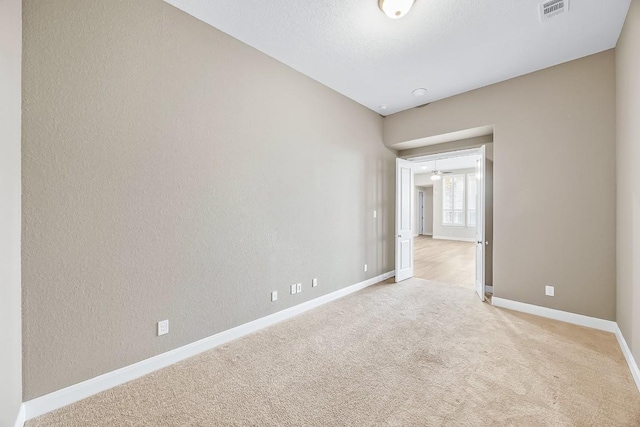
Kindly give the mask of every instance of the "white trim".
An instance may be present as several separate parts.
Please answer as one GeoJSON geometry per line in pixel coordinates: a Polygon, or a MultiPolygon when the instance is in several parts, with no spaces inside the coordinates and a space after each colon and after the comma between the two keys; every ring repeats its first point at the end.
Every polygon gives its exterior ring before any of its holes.
{"type": "Polygon", "coordinates": [[[500,298],[494,296],[491,301],[493,306],[504,308],[552,319],[574,324],[604,331],[615,333],[617,325],[614,321],[606,320],[587,316],[534,305],[511,300],[500,298]]]}
{"type": "Polygon", "coordinates": [[[263,329],[340,298],[358,291],[392,277],[396,272],[391,271],[369,279],[272,314],[175,349],[65,388],[23,403],[23,412],[27,421],[39,416],[140,377],[231,341],[263,329]]]}
{"type": "Polygon", "coordinates": [[[513,310],[574,324],[604,331],[614,333],[630,370],[633,378],[640,393],[640,370],[635,360],[617,323],[616,322],[548,308],[496,297],[493,297],[491,302],[494,306],[513,310]]]}
{"type": "Polygon", "coordinates": [[[490,293],[493,294],[493,286],[491,285],[485,285],[485,291],[486,293],[490,293]]]}
{"type": "MultiPolygon", "coordinates": [[[[455,241],[474,242],[476,241],[475,238],[456,237],[450,236],[442,236],[432,235],[433,239],[450,240],[455,241]]],[[[466,228],[461,226],[460,226],[462,228],[466,228]]]]}
{"type": "MultiPolygon", "coordinates": [[[[429,154],[419,154],[406,157],[406,159],[415,162],[423,162],[444,159],[471,155],[478,154],[478,148],[486,143],[493,143],[492,142],[479,142],[471,148],[454,149],[451,151],[446,151],[429,154]]],[[[413,148],[422,148],[443,142],[451,142],[493,134],[493,125],[482,127],[484,130],[482,134],[478,135],[460,138],[458,137],[444,141],[428,143],[423,143],[431,138],[436,138],[450,134],[437,135],[437,136],[399,143],[393,145],[395,150],[403,150],[413,148]],[[413,145],[410,148],[407,144],[413,145]]]]}
{"type": "Polygon", "coordinates": [[[618,325],[616,324],[615,330],[615,334],[622,351],[630,370],[636,385],[640,392],[640,370],[634,358],[618,325]]]}
{"type": "Polygon", "coordinates": [[[421,235],[428,236],[433,236],[433,233],[424,233],[421,235]]]}
{"type": "Polygon", "coordinates": [[[14,424],[14,427],[23,427],[26,421],[26,414],[25,405],[23,402],[20,406],[17,418],[14,424]]]}

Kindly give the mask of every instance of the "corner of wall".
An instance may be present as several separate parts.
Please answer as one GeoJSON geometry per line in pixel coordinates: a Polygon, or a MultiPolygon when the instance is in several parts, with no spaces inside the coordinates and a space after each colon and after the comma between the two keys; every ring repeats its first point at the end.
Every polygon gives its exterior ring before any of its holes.
{"type": "Polygon", "coordinates": [[[640,188],[637,184],[640,180],[640,172],[636,166],[640,161],[640,123],[637,119],[640,113],[640,57],[640,2],[634,0],[630,6],[615,52],[616,88],[616,222],[617,229],[616,250],[616,318],[622,334],[636,363],[640,363],[640,267],[637,262],[637,257],[640,252],[640,188]]]}
{"type": "Polygon", "coordinates": [[[22,0],[5,0],[0,3],[0,49],[2,56],[0,63],[0,97],[2,104],[0,111],[0,282],[0,312],[2,316],[0,325],[0,426],[20,425],[20,419],[22,399],[22,363],[21,254],[21,74],[22,52],[22,0]]]}

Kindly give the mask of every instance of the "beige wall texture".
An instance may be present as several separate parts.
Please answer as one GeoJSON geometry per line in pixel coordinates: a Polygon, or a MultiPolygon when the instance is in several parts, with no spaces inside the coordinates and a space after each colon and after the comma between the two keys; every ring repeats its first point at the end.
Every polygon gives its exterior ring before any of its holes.
{"type": "Polygon", "coordinates": [[[395,152],[382,144],[382,117],[339,94],[159,0],[115,2],[27,0],[24,4],[23,184],[24,396],[27,400],[113,370],[350,285],[393,269],[395,152]],[[155,337],[157,320],[170,319],[170,334],[155,337]],[[303,282],[303,293],[289,296],[289,284],[303,282]],[[269,302],[272,290],[279,290],[279,301],[269,302]],[[314,276],[320,280],[317,289],[309,287],[314,276]]]}
{"type": "Polygon", "coordinates": [[[22,0],[2,0],[0,4],[0,426],[14,426],[22,400],[22,372],[21,311],[21,275],[20,246],[21,224],[21,92],[22,22],[22,0]]]}
{"type": "Polygon", "coordinates": [[[640,2],[636,0],[631,4],[621,36],[616,49],[617,139],[617,321],[627,343],[630,347],[637,363],[640,364],[640,119],[640,2]]]}
{"type": "Polygon", "coordinates": [[[384,124],[385,143],[392,148],[396,143],[487,125],[494,125],[494,187],[494,225],[493,280],[495,296],[610,320],[615,319],[616,288],[615,233],[616,208],[615,137],[615,82],[614,51],[604,52],[433,103],[423,108],[410,110],[386,117],[384,124]],[[552,298],[544,295],[544,284],[555,284],[556,296],[552,298]],[[597,170],[598,180],[591,179],[597,170]]]}

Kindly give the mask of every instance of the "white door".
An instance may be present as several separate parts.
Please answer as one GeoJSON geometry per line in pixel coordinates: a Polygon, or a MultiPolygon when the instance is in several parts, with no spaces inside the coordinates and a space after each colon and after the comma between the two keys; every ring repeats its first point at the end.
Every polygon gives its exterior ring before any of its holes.
{"type": "Polygon", "coordinates": [[[398,282],[413,277],[413,242],[412,219],[412,197],[414,190],[414,180],[411,162],[401,159],[397,159],[396,168],[396,250],[396,262],[395,281],[398,282]]]}
{"type": "Polygon", "coordinates": [[[476,194],[477,201],[476,206],[476,291],[481,300],[485,300],[485,239],[484,196],[484,185],[485,145],[479,149],[479,157],[476,164],[477,189],[476,194]]]}

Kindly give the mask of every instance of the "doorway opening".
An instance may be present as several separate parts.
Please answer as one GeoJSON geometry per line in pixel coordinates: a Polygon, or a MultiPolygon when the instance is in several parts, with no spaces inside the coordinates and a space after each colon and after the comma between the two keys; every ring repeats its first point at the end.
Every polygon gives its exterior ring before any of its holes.
{"type": "Polygon", "coordinates": [[[397,238],[396,251],[396,282],[413,277],[475,289],[482,301],[493,292],[491,262],[493,219],[493,162],[486,154],[486,146],[480,148],[455,151],[397,160],[396,217],[397,238]]]}

